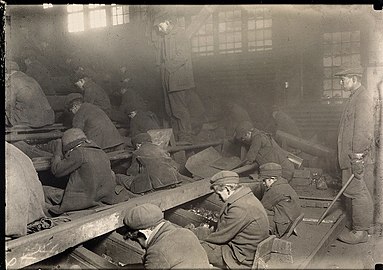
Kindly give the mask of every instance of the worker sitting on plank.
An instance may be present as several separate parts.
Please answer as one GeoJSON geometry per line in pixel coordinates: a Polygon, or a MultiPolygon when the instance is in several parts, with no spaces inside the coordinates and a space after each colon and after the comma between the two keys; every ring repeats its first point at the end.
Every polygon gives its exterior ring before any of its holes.
{"type": "Polygon", "coordinates": [[[81,129],[86,134],[87,138],[95,143],[106,152],[110,152],[125,149],[124,141],[117,129],[105,112],[97,106],[83,101],[82,95],[78,93],[70,93],[65,100],[65,107],[74,114],[72,122],[72,127],[81,129]]]}
{"type": "Polygon", "coordinates": [[[249,122],[246,121],[239,124],[236,129],[235,134],[235,139],[241,143],[245,145],[250,146],[246,156],[246,160],[247,164],[258,163],[259,166],[266,163],[273,162],[282,165],[282,176],[289,181],[292,179],[293,175],[294,168],[294,164],[289,160],[286,153],[275,141],[270,134],[264,132],[253,127],[253,125],[249,122]]]}
{"type": "MultiPolygon", "coordinates": [[[[217,267],[224,269],[227,268],[231,269],[236,268],[251,268],[258,244],[269,236],[268,229],[269,225],[266,212],[260,201],[255,197],[250,188],[239,185],[239,177],[237,173],[230,171],[221,171],[213,176],[210,181],[211,187],[220,197],[225,203],[221,211],[217,226],[217,230],[206,237],[202,243],[208,255],[210,263],[217,267]]],[[[206,230],[211,230],[207,227],[206,230]]]]}
{"type": "Polygon", "coordinates": [[[44,186],[46,201],[49,205],[49,213],[53,215],[59,215],[65,212],[72,211],[81,210],[101,205],[102,203],[111,204],[115,202],[115,197],[114,192],[116,184],[112,172],[109,158],[105,152],[100,149],[94,142],[88,140],[83,131],[77,128],[73,128],[64,132],[62,139],[57,139],[51,166],[52,173],[57,177],[69,176],[69,180],[64,190],[48,186],[44,186]]]}
{"type": "Polygon", "coordinates": [[[37,128],[53,124],[55,120],[55,115],[42,89],[37,81],[19,70],[17,63],[9,60],[6,61],[5,86],[5,126],[25,125],[29,127],[37,128]]]}
{"type": "Polygon", "coordinates": [[[5,215],[5,235],[6,239],[11,238],[16,238],[27,234],[27,225],[35,221],[45,217],[44,210],[44,197],[43,188],[30,158],[17,148],[11,144],[5,142],[5,215]]]}
{"type": "Polygon", "coordinates": [[[260,166],[260,177],[266,187],[266,190],[261,201],[268,215],[271,233],[276,235],[278,237],[282,237],[286,233],[292,234],[288,229],[294,230],[294,228],[303,218],[301,207],[297,193],[282,176],[282,168],[279,164],[273,163],[267,163],[260,166]]]}
{"type": "Polygon", "coordinates": [[[209,269],[209,262],[207,256],[198,239],[190,230],[183,228],[176,227],[169,222],[164,220],[164,215],[161,209],[155,205],[147,203],[128,209],[124,218],[124,224],[130,229],[125,237],[137,241],[146,251],[143,262],[145,269],[209,269]]]}
{"type": "Polygon", "coordinates": [[[174,186],[182,181],[183,177],[178,171],[178,164],[171,159],[170,154],[159,146],[152,143],[151,136],[147,133],[142,133],[137,135],[131,140],[136,149],[133,153],[132,158],[132,163],[127,172],[128,178],[119,183],[124,186],[133,193],[143,193],[157,189],[174,186]]]}

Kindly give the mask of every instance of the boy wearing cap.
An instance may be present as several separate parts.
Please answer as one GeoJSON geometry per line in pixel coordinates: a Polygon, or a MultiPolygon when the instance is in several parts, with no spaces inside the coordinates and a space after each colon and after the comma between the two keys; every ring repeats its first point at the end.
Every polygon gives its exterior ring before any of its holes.
{"type": "Polygon", "coordinates": [[[132,163],[126,174],[130,177],[121,185],[123,185],[132,192],[138,194],[148,192],[153,190],[172,186],[181,182],[182,177],[178,171],[178,164],[174,161],[173,161],[168,152],[157,145],[152,143],[152,139],[148,133],[139,133],[132,140],[132,144],[136,149],[132,155],[132,163]]]}
{"type": "Polygon", "coordinates": [[[10,61],[6,61],[5,86],[5,124],[9,126],[20,125],[25,125],[36,128],[53,124],[55,120],[55,114],[38,82],[31,77],[20,71],[16,62],[10,61]]]}
{"type": "Polygon", "coordinates": [[[78,81],[74,84],[82,91],[83,95],[83,98],[84,102],[90,103],[95,105],[101,108],[110,118],[111,114],[112,109],[109,97],[103,88],[94,82],[91,78],[87,77],[83,77],[78,81]]]}
{"type": "Polygon", "coordinates": [[[214,191],[225,203],[221,211],[216,231],[210,234],[202,243],[208,255],[210,263],[218,267],[226,267],[230,269],[237,268],[251,268],[258,244],[269,236],[268,229],[269,225],[266,212],[260,201],[255,197],[250,188],[239,185],[239,177],[237,173],[230,171],[221,171],[213,176],[210,181],[211,187],[214,191]]]}
{"type": "Polygon", "coordinates": [[[89,140],[91,140],[104,150],[106,152],[116,151],[124,148],[124,142],[122,137],[115,126],[105,112],[97,106],[83,101],[82,95],[78,93],[70,93],[65,100],[65,106],[74,116],[72,122],[72,127],[82,129],[89,140]]]}
{"type": "Polygon", "coordinates": [[[64,190],[52,187],[44,186],[44,192],[46,196],[46,202],[51,205],[49,212],[54,215],[59,215],[65,212],[85,209],[99,205],[102,203],[110,204],[114,203],[114,194],[115,182],[113,177],[109,159],[105,152],[100,149],[94,142],[88,140],[83,131],[77,128],[73,128],[64,132],[62,139],[57,139],[51,166],[51,170],[54,176],[59,177],[69,176],[69,179],[64,190]]]}
{"type": "Polygon", "coordinates": [[[339,127],[338,142],[338,158],[340,167],[342,171],[342,181],[344,185],[351,175],[354,174],[354,178],[344,192],[344,195],[352,201],[346,202],[349,207],[347,213],[351,218],[352,224],[351,228],[345,228],[338,238],[340,240],[346,243],[355,244],[369,241],[367,231],[372,227],[373,221],[373,202],[371,197],[374,193],[374,160],[375,136],[374,131],[376,108],[376,104],[373,93],[367,90],[361,83],[363,69],[360,67],[340,71],[334,75],[340,77],[342,89],[351,93],[347,102],[342,115],[339,127]]]}
{"type": "Polygon", "coordinates": [[[145,133],[149,130],[154,129],[158,129],[160,128],[157,117],[153,112],[149,111],[145,111],[138,107],[137,105],[131,102],[125,106],[125,111],[130,119],[130,135],[132,138],[137,135],[141,133],[145,133]]]}
{"type": "Polygon", "coordinates": [[[295,227],[303,218],[301,207],[298,196],[294,189],[288,184],[287,180],[282,177],[282,168],[279,164],[273,163],[267,163],[260,166],[260,177],[266,187],[266,191],[263,196],[261,202],[267,211],[270,225],[270,231],[278,237],[281,237],[288,232],[289,227],[293,230],[293,223],[297,220],[295,227]]]}
{"type": "Polygon", "coordinates": [[[184,228],[177,228],[169,222],[164,220],[164,216],[162,210],[156,205],[147,203],[128,209],[124,218],[124,223],[128,228],[134,232],[129,232],[125,238],[128,237],[138,242],[146,252],[143,261],[145,269],[206,269],[210,268],[208,259],[206,254],[199,242],[197,237],[189,230],[184,228]]]}
{"type": "Polygon", "coordinates": [[[250,147],[246,155],[246,159],[248,164],[256,162],[259,166],[266,163],[273,162],[282,165],[282,176],[289,181],[292,179],[293,175],[294,168],[294,164],[288,159],[286,151],[281,148],[275,141],[270,134],[264,132],[255,128],[250,122],[244,121],[237,126],[235,133],[235,139],[241,143],[250,147]]]}

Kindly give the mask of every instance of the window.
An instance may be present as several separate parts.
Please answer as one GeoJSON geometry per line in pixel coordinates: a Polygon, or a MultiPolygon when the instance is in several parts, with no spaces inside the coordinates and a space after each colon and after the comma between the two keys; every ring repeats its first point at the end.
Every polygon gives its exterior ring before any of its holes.
{"type": "Polygon", "coordinates": [[[68,31],[71,32],[77,32],[84,31],[84,20],[83,5],[77,5],[73,4],[71,5],[67,5],[68,19],[68,31]]]}
{"type": "Polygon", "coordinates": [[[241,11],[238,7],[234,7],[229,10],[218,12],[218,37],[219,53],[223,54],[230,53],[242,52],[242,26],[241,11]]]}
{"type": "Polygon", "coordinates": [[[324,72],[323,89],[322,99],[339,98],[347,98],[350,92],[342,91],[339,78],[335,78],[334,74],[339,70],[341,66],[360,66],[360,31],[347,31],[343,32],[323,33],[323,68],[324,72]]]}
{"type": "Polygon", "coordinates": [[[117,25],[129,23],[129,6],[127,5],[118,5],[112,4],[112,23],[113,25],[117,25]]]}
{"type": "Polygon", "coordinates": [[[95,28],[104,27],[107,25],[106,22],[106,13],[105,4],[90,4],[88,5],[89,15],[88,13],[89,19],[89,27],[91,28],[95,28]]]}
{"type": "MultiPolygon", "coordinates": [[[[192,53],[195,55],[200,56],[213,55],[214,48],[213,43],[213,19],[212,15],[210,15],[205,24],[201,26],[201,27],[198,32],[193,35],[191,40],[192,44],[192,53]]],[[[193,16],[192,19],[193,19],[197,16],[193,16]]]]}
{"type": "Polygon", "coordinates": [[[54,7],[53,6],[53,4],[49,3],[44,3],[43,5],[43,9],[46,9],[54,7]]]}
{"type": "Polygon", "coordinates": [[[248,9],[248,19],[247,23],[248,31],[248,52],[271,50],[272,48],[272,20],[271,11],[269,8],[258,7],[254,8],[248,9]]]}

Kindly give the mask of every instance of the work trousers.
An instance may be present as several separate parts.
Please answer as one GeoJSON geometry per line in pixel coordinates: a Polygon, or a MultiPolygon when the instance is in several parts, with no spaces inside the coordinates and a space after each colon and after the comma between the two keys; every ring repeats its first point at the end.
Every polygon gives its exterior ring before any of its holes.
{"type": "Polygon", "coordinates": [[[227,268],[226,265],[223,260],[222,253],[222,247],[219,245],[213,244],[203,241],[200,242],[205,251],[208,256],[209,263],[221,269],[225,269],[227,268]]]}
{"type": "MultiPolygon", "coordinates": [[[[351,212],[347,213],[347,215],[350,215],[352,223],[352,229],[360,231],[365,231],[369,230],[372,225],[373,221],[373,202],[365,181],[364,177],[363,175],[361,179],[354,178],[344,192],[345,196],[351,199],[351,212]]],[[[344,185],[352,174],[351,168],[342,170],[342,184],[344,185]]]]}

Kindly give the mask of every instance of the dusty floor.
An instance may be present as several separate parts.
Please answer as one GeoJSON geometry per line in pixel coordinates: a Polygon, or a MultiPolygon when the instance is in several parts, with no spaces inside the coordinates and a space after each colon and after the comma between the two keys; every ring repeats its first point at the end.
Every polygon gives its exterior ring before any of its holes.
{"type": "Polygon", "coordinates": [[[316,265],[318,269],[382,269],[380,268],[375,268],[375,264],[383,264],[383,236],[370,236],[368,242],[355,245],[349,245],[341,242],[337,240],[332,243],[328,249],[325,257],[316,265]]]}

